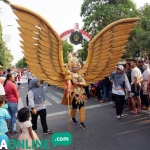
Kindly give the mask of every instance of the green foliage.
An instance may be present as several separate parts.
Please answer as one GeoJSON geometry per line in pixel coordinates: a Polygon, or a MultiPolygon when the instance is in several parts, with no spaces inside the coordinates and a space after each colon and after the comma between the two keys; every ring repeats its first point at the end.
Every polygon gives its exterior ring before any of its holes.
{"type": "Polygon", "coordinates": [[[26,68],[27,66],[26,62],[24,61],[26,61],[24,57],[23,58],[19,60],[16,64],[16,68],[26,68]]]}
{"type": "Polygon", "coordinates": [[[68,55],[71,51],[72,53],[74,49],[73,50],[73,45],[71,44],[66,40],[64,41],[63,42],[63,57],[64,63],[67,63],[68,61],[68,55]]]}
{"type": "Polygon", "coordinates": [[[90,33],[93,37],[94,36],[105,27],[109,24],[115,21],[123,18],[136,17],[138,13],[137,12],[135,5],[131,0],[109,0],[111,1],[105,0],[84,0],[84,1],[81,8],[81,14],[79,14],[83,17],[84,25],[83,29],[90,33]]]}
{"type": "Polygon", "coordinates": [[[4,69],[10,68],[12,60],[13,60],[13,56],[12,55],[6,46],[4,41],[2,39],[2,28],[0,23],[0,65],[2,65],[4,69]]]}
{"type": "Polygon", "coordinates": [[[77,50],[77,56],[80,62],[84,62],[86,60],[88,52],[87,49],[88,49],[87,45],[88,47],[88,43],[85,39],[82,45],[82,49],[77,50]]]}
{"type": "MultiPolygon", "coordinates": [[[[138,11],[136,8],[135,4],[130,0],[84,0],[84,1],[81,8],[81,12],[80,14],[83,19],[84,24],[83,29],[92,35],[93,37],[98,33],[104,28],[111,23],[117,20],[125,18],[137,17],[138,15],[138,11]]],[[[78,54],[79,58],[81,56],[83,57],[79,59],[85,58],[83,59],[85,59],[87,55],[88,42],[83,42],[82,49],[83,50],[79,50],[80,54],[78,54]]]]}
{"type": "Polygon", "coordinates": [[[11,3],[7,0],[2,0],[4,3],[9,4],[11,3]]]}
{"type": "Polygon", "coordinates": [[[146,4],[144,6],[139,9],[139,14],[138,12],[140,20],[132,33],[132,35],[127,45],[127,49],[126,49],[128,54],[132,57],[134,54],[136,50],[140,50],[141,52],[141,57],[146,57],[149,53],[150,55],[150,14],[149,16],[150,12],[150,5],[146,4]]]}

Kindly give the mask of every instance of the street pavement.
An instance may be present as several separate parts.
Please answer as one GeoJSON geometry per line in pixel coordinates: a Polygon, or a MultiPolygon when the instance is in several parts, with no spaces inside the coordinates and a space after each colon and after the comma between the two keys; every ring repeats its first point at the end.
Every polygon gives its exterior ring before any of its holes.
{"type": "MultiPolygon", "coordinates": [[[[54,149],[51,141],[50,145],[50,149],[63,150],[150,150],[150,144],[149,140],[150,136],[150,121],[149,112],[145,111],[135,115],[128,112],[124,112],[126,117],[123,119],[117,121],[115,113],[115,108],[112,108],[113,104],[109,101],[105,103],[101,104],[93,98],[90,98],[85,105],[86,111],[86,117],[85,124],[88,128],[84,130],[79,126],[79,116],[78,112],[76,117],[78,124],[76,125],[70,124],[71,128],[70,133],[72,134],[73,140],[72,144],[69,146],[58,146],[54,149]]],[[[47,118],[47,122],[49,129],[54,131],[54,133],[61,132],[68,132],[68,120],[67,107],[60,104],[61,98],[62,98],[63,90],[59,89],[55,87],[51,86],[48,93],[46,94],[47,106],[47,111],[48,115],[47,118]]],[[[27,93],[27,84],[22,84],[19,90],[20,96],[20,101],[19,108],[27,106],[25,102],[25,97],[27,93]]],[[[43,135],[40,120],[38,120],[38,129],[37,134],[40,139],[51,139],[51,135],[43,135]]],[[[13,139],[18,139],[19,133],[14,135],[13,139]]],[[[10,138],[12,138],[10,134],[10,138]]]]}

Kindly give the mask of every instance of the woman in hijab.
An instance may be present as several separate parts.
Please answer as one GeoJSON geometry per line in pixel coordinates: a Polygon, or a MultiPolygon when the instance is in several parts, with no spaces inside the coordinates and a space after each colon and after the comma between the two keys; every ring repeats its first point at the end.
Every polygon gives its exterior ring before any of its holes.
{"type": "Polygon", "coordinates": [[[46,107],[44,101],[45,103],[45,97],[44,88],[45,87],[41,86],[41,81],[39,79],[35,78],[31,80],[29,84],[28,91],[28,97],[29,105],[28,105],[30,109],[31,113],[32,121],[33,126],[32,127],[35,132],[37,129],[37,119],[39,114],[43,130],[43,134],[50,134],[54,132],[52,131],[50,131],[47,126],[46,115],[47,115],[46,111],[46,107]]]}
{"type": "Polygon", "coordinates": [[[147,88],[148,80],[150,76],[150,73],[149,64],[145,64],[144,63],[143,68],[144,71],[142,75],[143,79],[141,86],[141,89],[143,94],[142,99],[142,104],[145,105],[141,108],[143,109],[149,109],[148,94],[147,88]]]}
{"type": "Polygon", "coordinates": [[[115,73],[111,73],[111,75],[110,76],[113,83],[112,88],[112,95],[113,93],[116,109],[117,119],[125,118],[124,117],[123,113],[122,115],[123,110],[123,106],[125,101],[125,88],[127,88],[130,93],[131,89],[131,88],[127,77],[124,71],[124,67],[122,65],[118,65],[120,66],[117,66],[116,71],[115,73]]]}

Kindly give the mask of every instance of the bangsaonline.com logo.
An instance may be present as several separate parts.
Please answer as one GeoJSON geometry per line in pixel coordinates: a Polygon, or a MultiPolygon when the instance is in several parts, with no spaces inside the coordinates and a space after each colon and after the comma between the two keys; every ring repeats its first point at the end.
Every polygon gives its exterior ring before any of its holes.
{"type": "MultiPolygon", "coordinates": [[[[50,139],[36,140],[38,139],[34,140],[21,140],[21,141],[19,140],[9,139],[7,135],[2,133],[0,133],[0,149],[4,149],[3,148],[12,150],[19,149],[27,149],[25,150],[38,149],[36,148],[44,150],[50,150],[50,142],[51,140],[50,139]]],[[[67,132],[63,132],[59,133],[54,133],[51,138],[52,138],[53,148],[54,148],[59,145],[68,146],[72,143],[72,137],[71,133],[67,132]]]]}

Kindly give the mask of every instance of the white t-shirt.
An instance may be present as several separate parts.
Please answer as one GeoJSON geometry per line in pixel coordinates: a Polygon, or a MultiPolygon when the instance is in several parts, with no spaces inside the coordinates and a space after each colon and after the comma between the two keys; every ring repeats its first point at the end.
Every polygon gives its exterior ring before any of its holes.
{"type": "Polygon", "coordinates": [[[134,82],[134,77],[138,77],[137,78],[138,81],[142,76],[141,72],[139,68],[136,67],[132,69],[131,76],[131,84],[135,83],[134,82]]]}
{"type": "Polygon", "coordinates": [[[29,133],[28,128],[31,127],[32,127],[32,125],[31,121],[28,120],[28,121],[23,122],[19,122],[19,125],[23,133],[29,133]]]}
{"type": "Polygon", "coordinates": [[[0,95],[5,95],[5,91],[3,86],[0,82],[0,95]]]}

